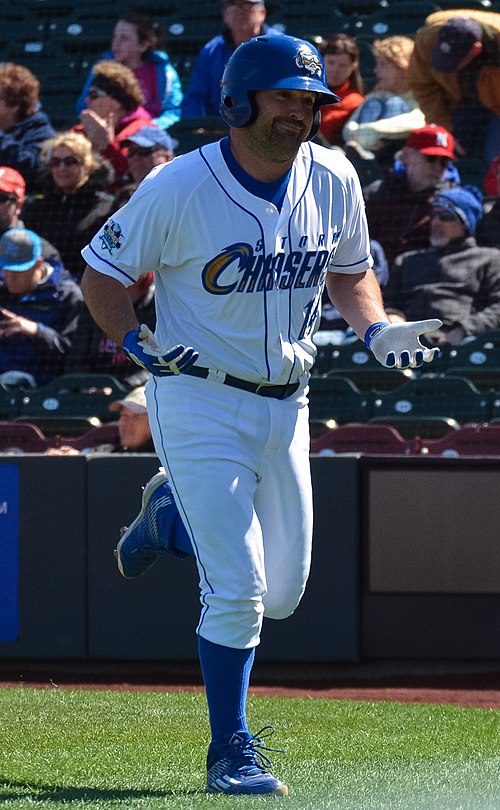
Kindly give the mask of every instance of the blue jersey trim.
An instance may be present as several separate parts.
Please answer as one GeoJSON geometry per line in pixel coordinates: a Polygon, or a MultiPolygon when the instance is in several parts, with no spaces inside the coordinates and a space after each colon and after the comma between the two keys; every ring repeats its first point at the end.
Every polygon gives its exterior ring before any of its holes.
{"type": "MultiPolygon", "coordinates": [[[[103,258],[97,254],[90,244],[88,246],[91,251],[99,260],[108,265],[115,270],[123,275],[133,283],[137,280],[130,276],[119,268],[114,265],[109,261],[103,258]]],[[[92,269],[97,269],[96,267],[92,269]]]]}
{"type": "Polygon", "coordinates": [[[359,264],[363,264],[363,263],[367,262],[371,255],[367,255],[365,258],[355,263],[346,265],[336,264],[331,265],[328,267],[354,267],[359,264]]]}

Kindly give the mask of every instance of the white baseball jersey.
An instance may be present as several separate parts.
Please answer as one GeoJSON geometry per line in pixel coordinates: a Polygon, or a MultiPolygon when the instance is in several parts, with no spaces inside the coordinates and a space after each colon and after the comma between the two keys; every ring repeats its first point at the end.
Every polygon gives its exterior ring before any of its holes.
{"type": "Polygon", "coordinates": [[[359,181],[353,167],[340,151],[327,149],[308,142],[302,145],[294,162],[287,191],[281,210],[243,188],[228,169],[217,142],[154,169],[123,208],[111,217],[81,254],[90,266],[129,285],[145,272],[155,273],[157,318],[156,340],[163,349],[179,343],[194,347],[201,354],[197,364],[255,382],[279,384],[306,378],[316,352],[311,337],[319,321],[321,295],[327,271],[358,274],[372,266],[364,206],[359,181]]]}
{"type": "Polygon", "coordinates": [[[192,542],[200,576],[201,612],[197,633],[210,641],[227,647],[246,648],[259,643],[263,615],[280,620],[294,611],[304,590],[310,566],[313,518],[306,385],[315,350],[311,337],[317,323],[326,272],[359,273],[372,266],[361,190],[354,169],[340,152],[305,143],[294,162],[282,210],[244,189],[227,168],[218,142],[152,170],[124,208],[114,215],[81,253],[90,266],[129,285],[143,272],[155,272],[158,344],[165,349],[177,343],[193,346],[200,354],[197,364],[214,372],[205,380],[184,374],[150,378],[147,387],[148,413],[156,450],[168,474],[179,511],[192,542]],[[298,381],[302,383],[293,395],[281,401],[225,385],[217,371],[258,383],[284,384],[298,381]]]}

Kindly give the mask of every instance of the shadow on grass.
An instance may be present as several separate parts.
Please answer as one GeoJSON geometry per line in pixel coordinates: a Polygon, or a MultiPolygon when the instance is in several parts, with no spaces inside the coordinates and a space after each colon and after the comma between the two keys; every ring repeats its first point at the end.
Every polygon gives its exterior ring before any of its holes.
{"type": "Polygon", "coordinates": [[[4,780],[0,779],[0,805],[7,801],[23,799],[30,797],[39,802],[49,802],[104,801],[152,798],[163,798],[185,796],[205,795],[204,789],[190,790],[148,790],[120,789],[107,790],[102,788],[80,787],[68,787],[56,785],[47,785],[4,780]]]}

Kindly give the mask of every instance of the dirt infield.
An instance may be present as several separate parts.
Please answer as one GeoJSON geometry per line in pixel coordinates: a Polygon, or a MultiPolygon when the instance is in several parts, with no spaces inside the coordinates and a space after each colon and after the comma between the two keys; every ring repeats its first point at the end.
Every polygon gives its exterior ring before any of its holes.
{"type": "MultiPolygon", "coordinates": [[[[357,665],[319,664],[263,664],[255,666],[250,693],[258,695],[338,699],[349,700],[442,703],[462,706],[500,709],[500,662],[386,662],[365,663],[357,665]]],[[[60,661],[6,661],[0,663],[0,687],[15,686],[38,688],[104,689],[138,691],[203,691],[198,664],[169,664],[154,662],[100,662],[88,663],[60,661]]]]}

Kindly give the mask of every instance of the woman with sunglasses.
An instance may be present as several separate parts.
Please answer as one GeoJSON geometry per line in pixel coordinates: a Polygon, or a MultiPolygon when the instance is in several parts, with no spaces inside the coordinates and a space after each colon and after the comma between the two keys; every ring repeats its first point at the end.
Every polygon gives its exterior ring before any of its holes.
{"type": "Polygon", "coordinates": [[[104,191],[112,176],[112,170],[94,156],[90,142],[83,134],[72,132],[63,132],[43,143],[41,153],[42,176],[41,181],[41,192],[27,201],[23,209],[22,216],[25,225],[34,230],[57,247],[65,267],[75,279],[80,279],[84,269],[80,253],[96,230],[106,219],[113,205],[113,197],[104,191]]]}
{"type": "MultiPolygon", "coordinates": [[[[183,93],[180,79],[166,52],[159,48],[161,38],[158,27],[147,14],[125,13],[118,19],[114,31],[110,50],[101,55],[100,60],[113,60],[131,69],[138,81],[145,99],[144,106],[151,116],[154,123],[162,129],[166,129],[179,120],[183,93]]],[[[87,96],[93,81],[93,74],[90,73],[77,104],[77,115],[85,108],[87,96]]]]}

